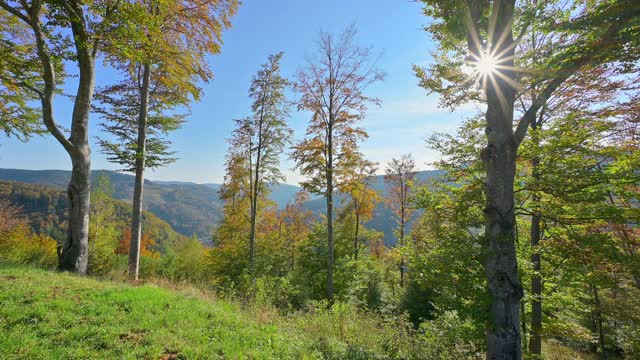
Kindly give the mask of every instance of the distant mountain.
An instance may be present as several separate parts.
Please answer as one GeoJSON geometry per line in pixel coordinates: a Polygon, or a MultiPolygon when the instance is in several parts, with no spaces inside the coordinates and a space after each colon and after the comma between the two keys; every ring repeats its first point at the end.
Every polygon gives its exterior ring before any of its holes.
{"type": "MultiPolygon", "coordinates": [[[[208,186],[192,183],[171,183],[150,181],[146,180],[144,191],[144,208],[168,223],[177,231],[186,236],[196,235],[205,242],[210,236],[211,230],[222,217],[222,204],[219,200],[216,190],[208,186]]],[[[0,180],[6,180],[57,187],[63,189],[67,186],[70,176],[70,172],[61,170],[36,170],[0,169],[0,180]]],[[[120,200],[131,201],[133,194],[134,176],[113,171],[101,170],[93,170],[92,175],[92,182],[101,174],[106,174],[112,183],[115,191],[113,197],[120,200]]]]}
{"type": "MultiPolygon", "coordinates": [[[[222,209],[223,205],[218,196],[221,185],[213,183],[201,184],[190,182],[168,181],[154,181],[146,180],[144,192],[144,208],[168,223],[177,231],[186,236],[197,235],[204,243],[209,239],[211,231],[222,217],[222,209]]],[[[66,187],[70,177],[70,172],[62,170],[34,170],[0,169],[0,180],[6,180],[57,187],[62,189],[66,187]]],[[[367,224],[370,228],[383,232],[385,244],[390,246],[396,243],[393,233],[395,221],[389,208],[383,203],[379,203],[374,211],[374,218],[367,224]]],[[[101,174],[107,174],[115,188],[114,198],[131,202],[133,192],[134,176],[108,170],[93,170],[92,175],[93,181],[101,174]]],[[[288,202],[293,200],[300,187],[287,184],[273,184],[269,197],[282,209],[288,202]]],[[[305,207],[320,214],[325,211],[326,205],[322,197],[313,197],[306,203],[305,207]]],[[[419,171],[417,177],[419,182],[424,182],[442,175],[442,170],[419,171]]],[[[387,193],[384,178],[381,174],[373,180],[372,187],[383,196],[387,193]]],[[[337,193],[334,202],[338,207],[342,206],[344,196],[337,193]]]]}
{"type": "MultiPolygon", "coordinates": [[[[20,215],[26,218],[35,232],[47,234],[57,240],[62,242],[66,233],[68,204],[65,191],[57,186],[49,186],[12,181],[0,181],[0,199],[7,199],[13,204],[21,207],[20,215]]],[[[187,239],[184,235],[178,233],[167,223],[148,211],[143,211],[143,231],[156,241],[159,251],[175,243],[187,239]]],[[[122,229],[130,226],[131,218],[131,206],[123,200],[112,199],[117,226],[122,229]]]]}
{"type": "MultiPolygon", "coordinates": [[[[393,232],[396,225],[396,221],[390,208],[383,202],[379,202],[375,208],[373,218],[365,225],[369,228],[380,231],[384,234],[384,243],[388,246],[394,246],[397,240],[393,232]]],[[[416,176],[418,184],[424,184],[431,180],[436,179],[445,173],[440,170],[428,170],[417,172],[416,176]]],[[[308,209],[318,213],[326,213],[326,200],[323,198],[316,198],[307,202],[304,206],[308,209]]],[[[382,198],[387,195],[387,187],[384,181],[384,175],[378,175],[372,180],[371,188],[377,191],[382,198]]],[[[334,197],[334,205],[339,208],[343,206],[346,198],[344,194],[336,193],[334,197]]],[[[415,212],[413,220],[419,216],[421,212],[415,212]]],[[[411,229],[412,223],[411,220],[408,224],[408,228],[411,229]]]]}

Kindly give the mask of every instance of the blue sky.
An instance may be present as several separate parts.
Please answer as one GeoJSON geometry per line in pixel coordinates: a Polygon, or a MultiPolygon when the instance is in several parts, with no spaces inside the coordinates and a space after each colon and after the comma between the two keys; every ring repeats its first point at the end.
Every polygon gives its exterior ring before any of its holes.
{"type": "MultiPolygon", "coordinates": [[[[224,174],[224,157],[227,146],[225,139],[232,131],[233,119],[248,115],[250,102],[247,95],[250,79],[269,54],[285,51],[281,69],[284,76],[292,78],[295,72],[314,51],[314,42],[320,30],[338,33],[350,24],[355,22],[359,32],[355,42],[362,46],[370,46],[382,54],[378,65],[387,75],[385,81],[369,88],[369,94],[382,100],[382,107],[371,107],[366,118],[361,125],[369,132],[370,138],[361,145],[366,158],[379,162],[381,173],[387,161],[404,153],[412,152],[420,169],[428,168],[427,162],[437,160],[437,155],[425,147],[425,137],[436,131],[453,132],[463,119],[472,109],[468,108],[452,113],[447,110],[438,108],[438,98],[419,88],[411,68],[412,64],[428,64],[431,59],[429,52],[434,46],[427,33],[422,30],[428,19],[422,15],[420,4],[409,0],[245,0],[233,21],[233,28],[223,34],[222,54],[209,59],[215,75],[214,81],[203,85],[204,93],[201,101],[192,105],[191,114],[184,128],[170,135],[179,160],[167,167],[147,172],[147,178],[154,180],[192,181],[202,183],[222,181],[224,174]]],[[[26,143],[0,137],[0,167],[32,169],[70,169],[70,162],[64,150],[51,136],[46,135],[26,143]]],[[[57,120],[62,126],[69,123],[71,102],[59,96],[55,103],[57,120]]],[[[289,120],[297,139],[303,136],[308,118],[308,114],[293,112],[289,120]]],[[[100,152],[95,144],[92,148],[92,169],[117,169],[100,152]]],[[[97,85],[117,81],[114,71],[97,65],[97,85]]],[[[288,183],[296,184],[300,177],[284,154],[282,164],[288,183]]],[[[91,119],[92,143],[99,135],[99,116],[93,115],[91,119]]],[[[71,80],[64,89],[72,92],[75,84],[71,80]]]]}

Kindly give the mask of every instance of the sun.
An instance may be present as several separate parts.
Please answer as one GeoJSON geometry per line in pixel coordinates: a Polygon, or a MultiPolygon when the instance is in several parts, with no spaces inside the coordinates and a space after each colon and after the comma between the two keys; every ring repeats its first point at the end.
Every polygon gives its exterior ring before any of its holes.
{"type": "Polygon", "coordinates": [[[491,76],[497,72],[498,64],[497,59],[493,56],[485,52],[477,59],[474,63],[475,70],[479,76],[484,78],[491,76]]]}

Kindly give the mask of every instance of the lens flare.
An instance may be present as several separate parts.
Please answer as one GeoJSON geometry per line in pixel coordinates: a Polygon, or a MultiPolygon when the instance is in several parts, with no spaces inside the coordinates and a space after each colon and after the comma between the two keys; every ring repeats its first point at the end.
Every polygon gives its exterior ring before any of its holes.
{"type": "Polygon", "coordinates": [[[491,76],[497,72],[497,68],[498,66],[496,57],[489,55],[491,54],[484,53],[481,57],[474,62],[475,69],[479,76],[484,77],[491,76]]]}

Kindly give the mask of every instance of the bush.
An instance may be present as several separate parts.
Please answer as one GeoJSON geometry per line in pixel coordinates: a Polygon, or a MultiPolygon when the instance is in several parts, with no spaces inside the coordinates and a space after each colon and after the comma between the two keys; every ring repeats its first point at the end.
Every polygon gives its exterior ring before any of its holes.
{"type": "Polygon", "coordinates": [[[482,359],[485,357],[484,338],[482,335],[482,329],[478,329],[471,320],[461,319],[455,311],[446,311],[439,316],[432,320],[424,322],[420,325],[418,337],[419,353],[421,358],[437,360],[482,359]]]}
{"type": "Polygon", "coordinates": [[[23,264],[28,264],[46,268],[54,268],[57,263],[57,241],[46,235],[37,235],[32,233],[26,221],[18,217],[19,209],[6,202],[0,202],[0,258],[11,262],[23,264]]]}
{"type": "Polygon", "coordinates": [[[432,303],[433,295],[433,291],[430,289],[414,281],[410,281],[400,300],[400,309],[409,315],[409,320],[417,327],[424,321],[433,319],[434,315],[434,307],[432,303]]]}

